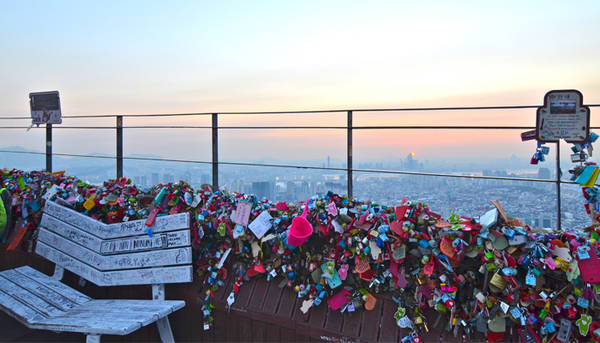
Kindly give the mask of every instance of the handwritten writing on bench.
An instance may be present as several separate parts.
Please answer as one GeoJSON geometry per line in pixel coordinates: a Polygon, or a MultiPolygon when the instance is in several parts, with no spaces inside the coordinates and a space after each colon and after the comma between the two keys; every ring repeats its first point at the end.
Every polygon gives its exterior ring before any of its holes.
{"type": "Polygon", "coordinates": [[[119,239],[107,240],[103,241],[101,247],[100,252],[103,254],[111,254],[136,251],[140,251],[175,247],[190,246],[190,234],[189,230],[181,230],[183,231],[178,231],[159,234],[155,234],[153,237],[145,236],[132,237],[119,239]]]}
{"type": "Polygon", "coordinates": [[[186,265],[171,267],[150,268],[110,271],[102,272],[68,255],[49,246],[43,242],[39,242],[36,246],[36,253],[74,273],[81,276],[99,286],[133,285],[144,284],[177,283],[192,281],[192,265],[186,265]]]}
{"type": "Polygon", "coordinates": [[[187,264],[191,263],[191,247],[183,248],[165,249],[104,256],[92,251],[46,229],[42,228],[39,232],[38,239],[38,243],[42,242],[51,246],[58,251],[71,256],[82,262],[102,271],[122,269],[153,267],[158,267],[168,265],[187,264]]]}

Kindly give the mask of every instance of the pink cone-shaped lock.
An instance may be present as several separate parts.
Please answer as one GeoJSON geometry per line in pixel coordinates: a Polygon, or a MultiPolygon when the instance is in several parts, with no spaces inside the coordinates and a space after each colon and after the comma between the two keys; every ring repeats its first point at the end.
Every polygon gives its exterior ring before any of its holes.
{"type": "Polygon", "coordinates": [[[296,247],[301,245],[305,243],[313,232],[313,228],[306,218],[308,211],[308,201],[305,206],[304,210],[301,216],[297,216],[293,218],[291,226],[287,229],[287,244],[296,247]]]}

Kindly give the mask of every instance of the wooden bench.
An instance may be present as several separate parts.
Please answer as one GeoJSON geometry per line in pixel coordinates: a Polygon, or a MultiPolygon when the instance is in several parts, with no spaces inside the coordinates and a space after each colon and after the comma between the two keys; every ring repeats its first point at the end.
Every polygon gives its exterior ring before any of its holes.
{"type": "Polygon", "coordinates": [[[29,328],[85,333],[87,342],[99,342],[101,334],[126,335],[146,325],[156,322],[162,342],[174,342],[167,315],[185,306],[185,301],[165,301],[164,284],[192,282],[192,254],[190,244],[190,219],[188,213],[157,217],[152,229],[152,237],[146,232],[145,219],[113,224],[105,224],[51,201],[46,201],[36,246],[36,253],[55,263],[54,275],[48,276],[28,266],[0,272],[0,308],[29,328]],[[94,300],[60,282],[64,268],[99,286],[135,285],[152,284],[152,300],[94,300]]]}

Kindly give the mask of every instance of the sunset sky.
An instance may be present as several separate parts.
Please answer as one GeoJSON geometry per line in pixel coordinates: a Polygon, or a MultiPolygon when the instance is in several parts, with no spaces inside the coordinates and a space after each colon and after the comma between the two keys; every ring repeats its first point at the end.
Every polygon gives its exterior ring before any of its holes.
{"type": "MultiPolygon", "coordinates": [[[[63,115],[252,111],[539,104],[547,90],[570,88],[581,90],[586,104],[600,104],[600,2],[596,1],[275,1],[0,1],[0,116],[29,116],[27,93],[34,91],[60,90],[63,115]]],[[[423,159],[454,158],[469,152],[472,156],[527,156],[533,154],[533,145],[519,142],[519,131],[496,132],[430,131],[362,131],[354,134],[357,159],[384,159],[402,157],[413,151],[423,159]]],[[[234,160],[267,158],[287,160],[322,159],[329,155],[343,160],[345,154],[345,131],[227,131],[221,131],[221,159],[234,160]]],[[[535,109],[518,111],[418,112],[395,114],[356,113],[354,125],[534,125],[535,109]]],[[[210,159],[209,131],[194,130],[165,131],[130,129],[125,132],[125,153],[149,153],[176,158],[210,159]]],[[[87,153],[91,152],[114,153],[114,132],[110,130],[85,131],[55,130],[56,152],[87,153]]],[[[222,116],[221,125],[345,125],[345,114],[324,114],[320,115],[222,116]]],[[[16,145],[39,151],[43,149],[43,130],[0,130],[0,147],[16,145]]],[[[209,117],[151,120],[152,124],[209,125],[209,117]]],[[[64,120],[64,125],[114,125],[114,120],[64,120]]],[[[27,121],[2,121],[0,125],[29,125],[27,121]]],[[[139,125],[144,121],[131,119],[125,125],[139,125]]]]}

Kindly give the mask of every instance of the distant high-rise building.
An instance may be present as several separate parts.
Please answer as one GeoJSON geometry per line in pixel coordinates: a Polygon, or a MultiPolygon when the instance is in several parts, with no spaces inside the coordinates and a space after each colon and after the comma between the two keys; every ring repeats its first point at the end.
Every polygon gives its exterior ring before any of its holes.
{"type": "Polygon", "coordinates": [[[157,173],[152,173],[151,177],[152,182],[152,186],[157,185],[159,182],[159,174],[157,173]]]}
{"type": "Polygon", "coordinates": [[[201,184],[210,184],[211,182],[211,178],[209,174],[202,174],[201,177],[201,184]]]}
{"type": "Polygon", "coordinates": [[[414,158],[415,154],[416,153],[412,152],[408,154],[404,163],[404,168],[406,168],[408,170],[413,170],[418,169],[419,164],[417,160],[415,159],[414,158]]]}
{"type": "Polygon", "coordinates": [[[257,182],[252,182],[252,193],[256,195],[257,197],[261,198],[266,197],[264,198],[270,199],[272,194],[271,190],[272,188],[272,183],[268,181],[255,181],[257,182]]]}
{"type": "Polygon", "coordinates": [[[541,179],[550,179],[550,170],[547,168],[543,167],[538,169],[538,178],[541,179]]]}
{"type": "Polygon", "coordinates": [[[173,174],[167,173],[166,172],[163,176],[163,182],[165,183],[169,183],[174,181],[174,177],[173,174]]]}
{"type": "Polygon", "coordinates": [[[330,156],[327,156],[327,168],[330,168],[331,167],[330,160],[330,156]]]}
{"type": "Polygon", "coordinates": [[[191,174],[189,171],[185,171],[182,176],[182,180],[186,181],[191,184],[192,175],[191,174]]]}

